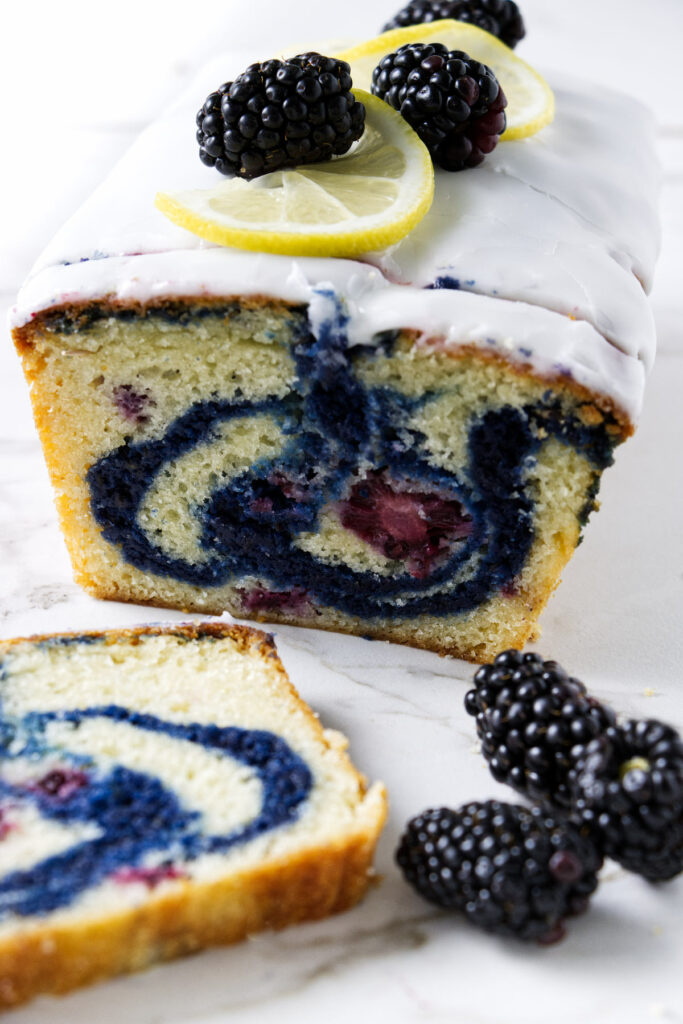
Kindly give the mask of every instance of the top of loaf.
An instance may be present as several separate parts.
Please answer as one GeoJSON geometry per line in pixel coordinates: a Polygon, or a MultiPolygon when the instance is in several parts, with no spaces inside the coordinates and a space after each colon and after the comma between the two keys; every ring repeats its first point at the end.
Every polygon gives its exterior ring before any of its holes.
{"type": "Polygon", "coordinates": [[[633,99],[605,90],[597,92],[571,80],[552,81],[558,102],[555,121],[537,135],[523,141],[501,143],[481,167],[454,174],[437,170],[434,206],[420,224],[397,245],[359,260],[319,259],[252,253],[215,246],[170,223],[153,205],[156,191],[215,186],[219,173],[200,164],[193,135],[194,115],[206,94],[248,64],[249,54],[230,54],[206,67],[178,103],[147,129],[99,188],[46,248],[21,292],[13,314],[14,326],[23,325],[45,309],[106,298],[142,302],[176,296],[260,294],[311,305],[313,329],[331,295],[347,309],[350,342],[369,344],[375,332],[401,326],[456,344],[484,343],[548,376],[567,376],[609,398],[634,420],[639,412],[645,376],[654,355],[654,325],[647,297],[658,248],[656,201],[658,171],[653,152],[653,127],[649,112],[633,99]]]}

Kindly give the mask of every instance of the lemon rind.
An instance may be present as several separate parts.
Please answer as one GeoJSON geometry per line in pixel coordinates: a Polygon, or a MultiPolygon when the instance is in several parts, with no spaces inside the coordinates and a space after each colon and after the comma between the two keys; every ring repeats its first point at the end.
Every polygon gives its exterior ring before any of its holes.
{"type": "Polygon", "coordinates": [[[425,41],[436,40],[440,34],[450,31],[479,42],[501,55],[507,63],[524,70],[525,75],[534,80],[545,98],[541,114],[515,124],[514,111],[508,111],[508,125],[501,137],[501,142],[519,140],[532,136],[552,122],[555,112],[555,100],[553,91],[547,82],[537,70],[517,55],[495,36],[476,26],[450,19],[443,19],[421,25],[396,28],[336,54],[337,58],[351,64],[358,59],[390,52],[407,43],[418,41],[418,36],[425,41]]]}

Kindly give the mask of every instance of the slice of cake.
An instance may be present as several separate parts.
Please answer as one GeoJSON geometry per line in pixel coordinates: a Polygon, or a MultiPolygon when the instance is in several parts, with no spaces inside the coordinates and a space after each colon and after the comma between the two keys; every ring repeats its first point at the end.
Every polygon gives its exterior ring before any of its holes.
{"type": "Polygon", "coordinates": [[[480,167],[454,174],[437,170],[433,209],[401,243],[361,260],[280,256],[212,246],[166,220],[153,206],[156,190],[214,185],[218,172],[201,165],[186,128],[206,93],[230,76],[230,60],[211,66],[183,100],[146,132],[111,176],[50,246],[20,295],[13,321],[76,579],[99,597],[304,625],[388,639],[481,661],[528,640],[595,503],[601,474],[636,422],[655,345],[647,294],[657,250],[656,175],[648,113],[626,98],[564,82],[556,86],[556,121],[532,138],[500,144],[480,167]]]}
{"type": "Polygon", "coordinates": [[[65,992],[77,986],[212,945],[234,942],[260,930],[318,918],[350,908],[367,890],[375,845],[385,817],[385,794],[380,783],[369,789],[348,758],[344,736],[323,728],[289,683],[270,637],[247,628],[205,624],[11,640],[0,644],[1,748],[0,787],[0,1006],[13,1006],[41,992],[65,992]]]}

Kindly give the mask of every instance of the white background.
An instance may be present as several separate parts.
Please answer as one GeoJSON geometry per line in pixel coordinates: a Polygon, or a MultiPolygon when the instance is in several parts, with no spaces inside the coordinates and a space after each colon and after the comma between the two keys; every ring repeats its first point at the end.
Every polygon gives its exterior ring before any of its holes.
{"type": "MultiPolygon", "coordinates": [[[[356,762],[372,777],[386,780],[393,807],[377,860],[385,881],[358,909],[337,919],[254,940],[55,1001],[43,999],[11,1016],[14,1024],[200,1024],[307,1021],[457,1021],[463,1024],[646,1024],[650,1021],[683,1022],[683,881],[652,888],[609,863],[589,914],[571,924],[569,938],[552,949],[521,948],[486,937],[419,901],[403,884],[391,858],[403,822],[426,806],[503,795],[474,751],[474,727],[461,707],[472,669],[462,663],[383,644],[280,628],[277,643],[294,682],[327,723],[348,733],[356,762]]],[[[543,69],[568,71],[627,90],[654,107],[663,169],[663,248],[653,299],[659,334],[659,352],[638,434],[620,452],[600,491],[603,505],[543,617],[542,653],[555,658],[626,714],[662,717],[683,728],[683,477],[680,454],[683,437],[683,90],[680,53],[683,40],[683,0],[524,0],[528,36],[517,52],[543,69]]],[[[266,58],[297,44],[373,35],[397,8],[389,1],[347,0],[340,4],[265,0],[95,4],[70,1],[5,5],[0,46],[0,97],[5,138],[0,206],[0,303],[6,310],[42,247],[144,126],[206,57],[244,45],[266,58]]],[[[95,602],[73,585],[18,365],[7,336],[0,351],[0,626],[3,636],[63,629],[112,626],[145,621],[150,610],[95,602]]]]}

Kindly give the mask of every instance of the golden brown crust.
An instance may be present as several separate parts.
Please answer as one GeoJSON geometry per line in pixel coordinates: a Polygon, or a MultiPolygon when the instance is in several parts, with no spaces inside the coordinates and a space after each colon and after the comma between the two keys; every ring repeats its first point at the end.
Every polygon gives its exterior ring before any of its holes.
{"type": "Polygon", "coordinates": [[[168,960],[212,946],[231,944],[265,929],[279,930],[292,924],[315,920],[350,909],[363,897],[372,878],[372,859],[382,819],[364,833],[354,834],[338,846],[313,847],[298,854],[212,883],[196,884],[178,881],[171,892],[147,900],[141,906],[78,925],[37,927],[18,937],[0,940],[0,1008],[14,1007],[42,993],[62,993],[118,974],[142,969],[155,962],[168,960]]]}
{"type": "Polygon", "coordinates": [[[0,656],[13,648],[26,643],[35,644],[62,639],[77,641],[82,638],[102,640],[106,644],[125,643],[134,645],[144,637],[157,636],[177,636],[189,641],[196,641],[208,636],[218,639],[231,639],[240,653],[256,653],[269,661],[269,670],[277,672],[296,697],[300,699],[283,666],[272,636],[258,629],[238,624],[217,623],[204,621],[175,624],[165,624],[159,623],[106,630],[74,631],[63,633],[37,634],[0,640],[0,656]]]}

